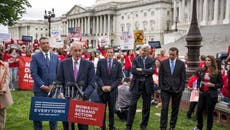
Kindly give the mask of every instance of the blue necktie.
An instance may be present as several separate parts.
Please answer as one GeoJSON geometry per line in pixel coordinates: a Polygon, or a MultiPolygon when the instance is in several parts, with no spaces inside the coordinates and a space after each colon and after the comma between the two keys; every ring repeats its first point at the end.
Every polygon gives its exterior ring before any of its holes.
{"type": "Polygon", "coordinates": [[[172,75],[174,71],[174,61],[169,61],[171,62],[170,66],[171,72],[172,75]]]}
{"type": "Polygon", "coordinates": [[[49,62],[48,53],[45,53],[45,58],[48,66],[49,66],[49,62]]]}

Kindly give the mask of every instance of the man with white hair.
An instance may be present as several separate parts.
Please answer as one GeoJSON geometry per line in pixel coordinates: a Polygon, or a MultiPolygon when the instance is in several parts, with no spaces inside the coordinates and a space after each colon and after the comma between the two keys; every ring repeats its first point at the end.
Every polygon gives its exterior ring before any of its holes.
{"type": "Polygon", "coordinates": [[[128,117],[127,119],[126,130],[131,130],[132,128],[133,121],[134,119],[137,106],[137,102],[140,96],[142,96],[143,100],[142,113],[142,120],[140,126],[141,130],[146,130],[147,125],[148,123],[150,112],[151,98],[153,91],[153,80],[152,76],[155,68],[154,60],[148,56],[150,52],[150,46],[147,44],[146,44],[141,47],[140,56],[134,58],[132,65],[131,71],[133,75],[132,81],[130,87],[131,96],[131,100],[129,108],[128,117]]]}
{"type": "MultiPolygon", "coordinates": [[[[95,77],[95,71],[94,66],[92,62],[84,59],[81,57],[82,51],[83,53],[83,48],[82,44],[74,42],[71,44],[70,51],[71,57],[61,61],[59,67],[58,66],[57,81],[61,82],[63,86],[63,93],[61,93],[61,95],[68,99],[73,98],[81,99],[84,100],[88,100],[90,96],[94,89],[95,77]],[[64,90],[64,86],[68,86],[68,82],[71,83],[77,83],[82,91],[81,95],[79,91],[75,86],[74,90],[75,95],[69,96],[72,92],[72,90],[68,94],[68,90],[64,90]]],[[[75,130],[75,126],[74,123],[63,122],[63,129],[65,130],[69,130],[71,126],[71,130],[75,130]]],[[[88,130],[88,125],[82,124],[78,124],[78,130],[88,130]]]]}

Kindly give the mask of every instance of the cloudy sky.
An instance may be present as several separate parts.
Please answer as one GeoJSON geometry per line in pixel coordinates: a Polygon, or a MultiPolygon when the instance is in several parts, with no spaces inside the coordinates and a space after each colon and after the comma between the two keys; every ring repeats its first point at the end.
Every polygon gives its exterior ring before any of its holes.
{"type": "MultiPolygon", "coordinates": [[[[83,7],[89,7],[94,5],[96,1],[97,0],[28,0],[32,6],[32,7],[27,9],[27,12],[23,15],[22,19],[30,19],[34,20],[43,19],[44,17],[44,11],[47,10],[52,10],[53,7],[56,17],[58,17],[67,12],[75,5],[79,5],[83,7]]],[[[7,28],[0,25],[0,33],[7,33],[7,28]]]]}
{"type": "Polygon", "coordinates": [[[43,19],[44,15],[44,11],[47,10],[52,10],[53,7],[55,11],[54,11],[57,17],[61,16],[61,15],[66,13],[67,12],[75,5],[79,5],[83,7],[87,7],[91,6],[95,4],[96,0],[28,0],[32,6],[32,8],[28,8],[27,11],[27,12],[23,17],[23,19],[43,19]]]}

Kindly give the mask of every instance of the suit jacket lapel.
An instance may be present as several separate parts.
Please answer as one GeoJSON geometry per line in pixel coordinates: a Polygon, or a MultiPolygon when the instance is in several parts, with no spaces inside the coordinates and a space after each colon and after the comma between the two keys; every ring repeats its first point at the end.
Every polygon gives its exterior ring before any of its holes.
{"type": "MultiPolygon", "coordinates": [[[[170,61],[170,59],[168,59],[167,62],[167,67],[171,75],[174,75],[172,74],[171,74],[170,61]]],[[[175,68],[175,67],[174,66],[174,68],[175,68]]]]}

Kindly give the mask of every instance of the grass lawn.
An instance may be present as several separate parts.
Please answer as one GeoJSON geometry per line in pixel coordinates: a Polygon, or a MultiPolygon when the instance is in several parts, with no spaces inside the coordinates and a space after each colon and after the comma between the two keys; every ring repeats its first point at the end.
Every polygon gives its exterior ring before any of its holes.
{"type": "MultiPolygon", "coordinates": [[[[14,105],[10,106],[7,110],[7,118],[6,129],[4,130],[33,130],[33,123],[29,119],[30,101],[33,94],[31,91],[13,91],[12,93],[14,100],[14,105]]],[[[193,120],[188,120],[186,117],[186,112],[181,110],[179,113],[178,122],[177,120],[176,130],[192,130],[196,124],[197,123],[193,120]]],[[[160,109],[156,109],[153,105],[151,108],[151,113],[149,122],[148,126],[148,130],[159,130],[160,120],[159,115],[156,113],[160,113],[160,109]]],[[[139,130],[139,126],[141,118],[141,114],[142,113],[138,112],[135,117],[133,126],[133,130],[139,130]]],[[[115,116],[115,121],[116,129],[119,130],[124,130],[125,128],[125,123],[120,121],[119,120],[117,116],[115,116]]],[[[230,127],[225,127],[221,125],[214,123],[214,125],[213,130],[230,130],[230,127]]],[[[43,123],[43,130],[49,130],[48,123],[47,121],[43,123]]],[[[58,130],[62,130],[62,124],[60,121],[58,124],[58,130]]],[[[90,126],[90,130],[98,130],[98,127],[90,126]]],[[[141,108],[142,102],[139,102],[138,107],[139,108],[141,108]]]]}

